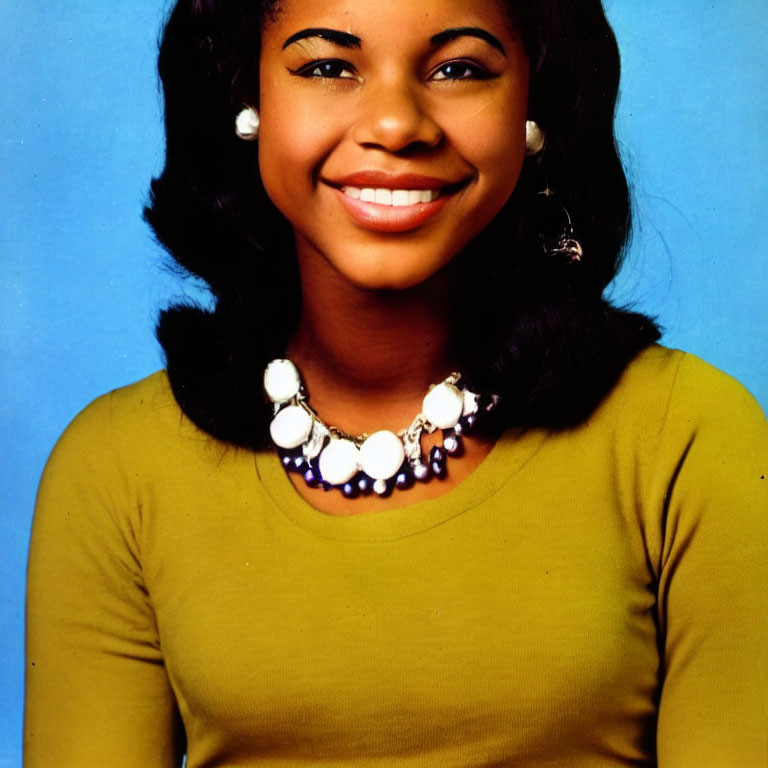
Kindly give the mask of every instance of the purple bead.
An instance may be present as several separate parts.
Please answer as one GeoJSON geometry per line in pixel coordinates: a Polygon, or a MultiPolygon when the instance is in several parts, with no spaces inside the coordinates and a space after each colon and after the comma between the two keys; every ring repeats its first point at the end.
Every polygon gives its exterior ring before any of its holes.
{"type": "Polygon", "coordinates": [[[319,473],[311,467],[305,471],[303,476],[307,486],[311,487],[315,487],[320,483],[319,473]]]}
{"type": "Polygon", "coordinates": [[[342,488],[342,492],[345,497],[349,499],[354,499],[358,495],[360,491],[358,485],[353,482],[346,482],[342,488]]]}
{"type": "Polygon", "coordinates": [[[430,450],[429,457],[430,464],[434,465],[436,463],[444,464],[446,460],[446,453],[441,447],[437,446],[432,446],[434,447],[430,450]]]}
{"type": "Polygon", "coordinates": [[[448,435],[444,438],[443,447],[448,455],[455,456],[461,452],[462,445],[460,437],[457,435],[448,435]]]}
{"type": "Polygon", "coordinates": [[[286,454],[281,457],[281,462],[283,467],[287,470],[293,470],[293,458],[290,454],[286,454]]]}
{"type": "Polygon", "coordinates": [[[409,472],[405,471],[400,471],[402,472],[398,473],[395,479],[395,485],[398,490],[406,490],[410,488],[413,484],[413,478],[409,472]]]}
{"type": "Polygon", "coordinates": [[[300,455],[293,458],[293,469],[297,472],[302,473],[306,472],[309,467],[309,465],[306,459],[303,455],[300,455]]]}
{"type": "Polygon", "coordinates": [[[433,475],[439,479],[441,479],[445,476],[446,472],[446,468],[445,464],[441,462],[433,461],[430,466],[433,475]]]}
{"type": "Polygon", "coordinates": [[[469,432],[469,431],[473,430],[476,425],[477,421],[477,414],[470,414],[464,418],[464,428],[465,432],[469,432]]]}
{"type": "Polygon", "coordinates": [[[357,486],[360,493],[364,495],[367,495],[371,493],[373,489],[373,483],[371,479],[365,475],[362,475],[357,482],[357,486]]]}

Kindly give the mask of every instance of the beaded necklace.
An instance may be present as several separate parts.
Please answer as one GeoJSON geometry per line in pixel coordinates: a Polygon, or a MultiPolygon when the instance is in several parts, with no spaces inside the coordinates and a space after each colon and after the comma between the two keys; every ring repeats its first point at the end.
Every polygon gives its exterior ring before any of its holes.
{"type": "Polygon", "coordinates": [[[276,359],[267,366],[264,376],[264,390],[275,408],[269,431],[286,470],[300,473],[309,487],[322,486],[325,490],[338,489],[348,498],[374,493],[387,497],[394,489],[406,490],[415,484],[446,476],[448,456],[457,457],[463,453],[462,437],[475,427],[479,418],[493,410],[499,400],[498,396],[483,397],[464,387],[460,373],[453,373],[440,383],[432,386],[424,398],[421,410],[409,427],[397,433],[387,430],[353,436],[323,422],[309,404],[307,393],[297,368],[290,360],[276,359]],[[433,446],[426,460],[421,448],[421,436],[439,429],[443,430],[442,446],[433,446]]]}

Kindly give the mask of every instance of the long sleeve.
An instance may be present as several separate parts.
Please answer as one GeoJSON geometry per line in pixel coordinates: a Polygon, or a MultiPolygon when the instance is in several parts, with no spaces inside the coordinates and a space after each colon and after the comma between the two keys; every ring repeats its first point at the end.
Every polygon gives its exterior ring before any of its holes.
{"type": "Polygon", "coordinates": [[[658,590],[664,681],[658,721],[658,758],[660,768],[765,768],[768,764],[768,426],[757,404],[742,387],[718,371],[689,359],[683,362],[669,410],[659,464],[664,470],[658,481],[666,485],[658,590]]]}
{"type": "Polygon", "coordinates": [[[153,612],[142,575],[139,546],[140,506],[131,496],[130,474],[115,455],[112,438],[110,395],[88,407],[65,432],[49,460],[40,487],[34,519],[28,571],[26,684],[24,758],[26,768],[57,768],[97,766],[149,768],[181,765],[182,741],[175,704],[164,666],[153,612]]]}

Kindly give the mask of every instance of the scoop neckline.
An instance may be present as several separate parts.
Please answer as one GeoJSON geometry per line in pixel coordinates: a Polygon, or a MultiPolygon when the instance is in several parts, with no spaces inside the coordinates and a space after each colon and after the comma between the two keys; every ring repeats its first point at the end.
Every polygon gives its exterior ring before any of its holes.
{"type": "Polygon", "coordinates": [[[255,454],[255,470],[263,490],[291,523],[319,537],[353,543],[390,541],[408,537],[427,531],[477,506],[493,495],[515,475],[539,449],[547,434],[543,429],[509,430],[501,435],[485,458],[468,477],[452,489],[437,497],[398,508],[346,516],[333,515],[320,511],[307,502],[295,489],[275,452],[262,451],[255,454]]]}

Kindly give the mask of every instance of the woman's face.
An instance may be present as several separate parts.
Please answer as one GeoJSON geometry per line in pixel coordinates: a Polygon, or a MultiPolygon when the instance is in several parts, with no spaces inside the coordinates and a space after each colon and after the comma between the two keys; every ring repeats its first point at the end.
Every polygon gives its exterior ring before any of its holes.
{"type": "Polygon", "coordinates": [[[498,0],[286,0],[276,18],[263,28],[260,70],[260,114],[259,163],[264,186],[275,204],[294,227],[299,261],[322,260],[356,286],[369,289],[402,289],[422,283],[447,263],[493,219],[514,190],[524,157],[529,65],[522,41],[498,0]]]}

